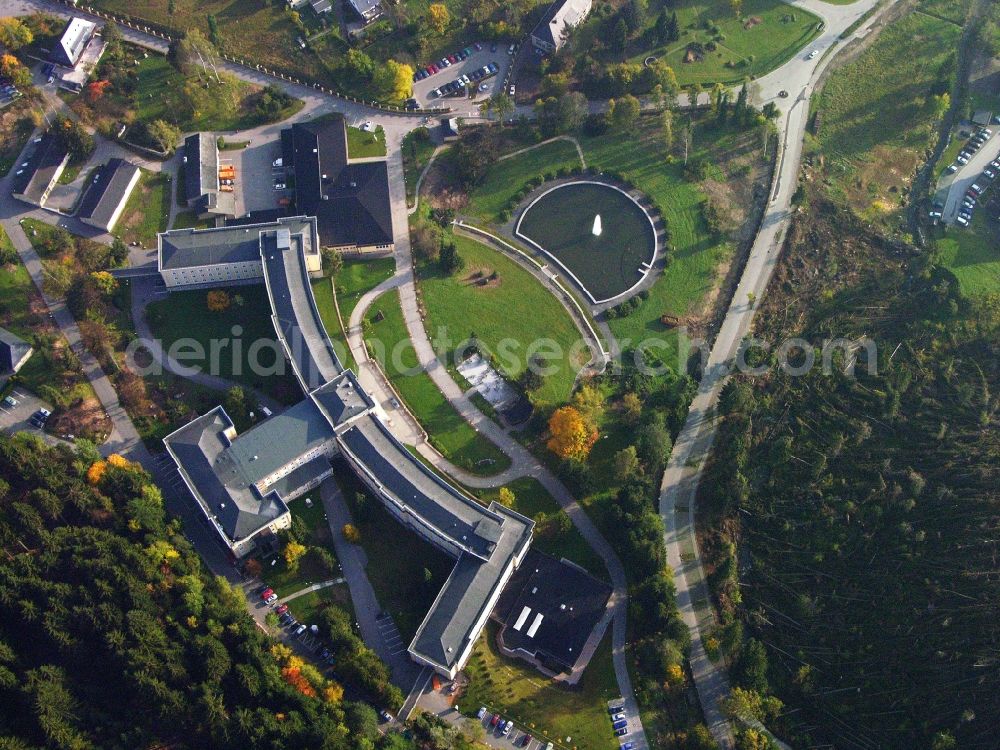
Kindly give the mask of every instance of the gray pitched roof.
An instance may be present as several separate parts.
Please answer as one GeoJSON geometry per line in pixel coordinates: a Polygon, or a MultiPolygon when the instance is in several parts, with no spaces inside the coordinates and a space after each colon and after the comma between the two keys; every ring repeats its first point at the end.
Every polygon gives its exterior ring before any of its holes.
{"type": "Polygon", "coordinates": [[[522,554],[530,544],[533,522],[526,518],[493,502],[489,509],[501,517],[503,528],[492,555],[487,562],[468,554],[462,555],[415,634],[409,650],[448,670],[453,667],[479,632],[477,624],[484,621],[507,579],[505,577],[512,557],[522,554]]]}
{"type": "Polygon", "coordinates": [[[78,213],[79,218],[88,219],[108,230],[112,218],[120,206],[127,201],[140,172],[140,168],[120,158],[112,158],[99,170],[85,194],[78,213]]]}
{"type": "Polygon", "coordinates": [[[536,38],[551,45],[557,49],[562,46],[567,31],[584,20],[591,10],[593,0],[555,0],[532,33],[532,37],[536,38]]]}
{"type": "Polygon", "coordinates": [[[96,23],[79,17],[73,17],[67,24],[62,35],[50,54],[51,60],[56,63],[65,67],[74,67],[79,60],[84,51],[96,32],[96,23]]]}
{"type": "Polygon", "coordinates": [[[217,145],[214,136],[209,133],[195,133],[185,138],[184,155],[186,160],[185,165],[185,187],[187,200],[191,200],[211,192],[218,192],[219,188],[218,167],[219,167],[217,145]]]}
{"type": "MultiPolygon", "coordinates": [[[[221,406],[185,425],[165,438],[164,443],[175,458],[180,472],[206,514],[215,519],[220,529],[231,542],[238,542],[250,536],[287,512],[287,506],[274,491],[263,496],[247,482],[243,473],[233,470],[234,458],[226,455],[233,444],[226,433],[234,428],[232,422],[221,406]]],[[[290,434],[302,435],[303,431],[289,430],[290,434]]]]}
{"type": "Polygon", "coordinates": [[[41,203],[42,197],[56,177],[56,173],[68,158],[68,153],[61,141],[53,132],[49,131],[42,136],[27,161],[16,166],[12,186],[12,195],[37,205],[41,203]]]}
{"type": "Polygon", "coordinates": [[[375,404],[371,397],[360,385],[352,371],[348,370],[341,375],[313,391],[310,396],[325,413],[333,425],[339,427],[371,410],[375,404]]]}
{"type": "Polygon", "coordinates": [[[387,167],[384,161],[349,164],[345,121],[341,116],[308,123],[297,123],[291,127],[292,159],[295,176],[296,209],[300,214],[317,216],[320,239],[324,246],[356,245],[361,246],[393,244],[393,233],[387,167]]]}
{"type": "Polygon", "coordinates": [[[0,327],[0,373],[8,373],[13,371],[15,367],[32,349],[31,345],[13,333],[0,327]]]}
{"type": "Polygon", "coordinates": [[[330,341],[313,297],[304,256],[319,253],[315,219],[281,219],[282,228],[287,224],[289,231],[262,231],[260,248],[266,284],[277,334],[302,388],[307,392],[337,377],[343,369],[330,341]]]}

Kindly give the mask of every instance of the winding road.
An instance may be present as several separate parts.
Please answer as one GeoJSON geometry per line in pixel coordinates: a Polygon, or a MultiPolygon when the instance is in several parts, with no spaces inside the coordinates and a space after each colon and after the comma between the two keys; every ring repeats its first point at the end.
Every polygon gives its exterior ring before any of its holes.
{"type": "MultiPolygon", "coordinates": [[[[770,202],[730,307],[720,329],[687,421],[678,437],[662,482],[659,509],[664,521],[668,559],[675,573],[678,606],[692,634],[691,666],[705,718],[717,742],[727,750],[733,747],[733,731],[720,706],[730,689],[725,669],[706,658],[701,631],[712,623],[712,612],[694,534],[694,494],[717,428],[713,409],[742,339],[746,335],[775,266],[789,224],[811,94],[821,73],[835,55],[840,34],[877,5],[877,0],[860,0],[848,5],[830,4],[817,0],[799,0],[791,4],[811,11],[824,18],[825,29],[809,47],[822,53],[813,60],[805,59],[806,49],[776,71],[756,81],[754,103],[791,104],[779,122],[782,150],[770,202]],[[792,99],[778,98],[781,89],[792,93],[792,99]]],[[[383,375],[369,360],[360,333],[360,318],[379,294],[398,288],[408,331],[419,360],[445,396],[471,424],[512,458],[510,470],[492,478],[475,477],[445,462],[443,457],[427,458],[458,481],[473,487],[498,486],[518,476],[533,476],[549,491],[606,565],[614,588],[610,609],[615,675],[630,716],[636,750],[647,748],[626,660],[626,575],[620,560],[566,487],[513,438],[474,406],[436,357],[419,314],[410,250],[401,147],[403,136],[421,123],[414,116],[377,110],[227,62],[225,70],[257,85],[276,83],[305,103],[298,120],[341,111],[352,125],[370,119],[381,125],[386,134],[393,220],[395,228],[396,275],[361,299],[348,325],[348,340],[357,360],[363,384],[385,404],[395,397],[383,375]]],[[[76,323],[62,301],[44,298],[65,337],[80,355],[84,370],[115,426],[107,449],[122,452],[161,474],[163,469],[147,452],[111,384],[91,355],[82,348],[76,323]]],[[[40,289],[42,266],[16,219],[28,213],[23,205],[9,197],[9,181],[0,184],[0,220],[40,289]]],[[[45,0],[0,0],[0,15],[22,15],[40,10],[66,15],[82,13],[45,0]]],[[[165,41],[124,27],[121,32],[130,41],[164,53],[165,41]]],[[[419,445],[422,429],[399,409],[397,413],[413,433],[409,442],[419,445]]],[[[853,34],[862,36],[878,18],[878,12],[853,34]]],[[[273,124],[256,130],[265,136],[281,126],[273,124]]],[[[214,569],[227,567],[216,559],[208,562],[214,569]]],[[[882,11],[898,0],[884,0],[882,11]]]]}
{"type": "MultiPolygon", "coordinates": [[[[674,571],[677,604],[691,635],[690,666],[708,728],[723,750],[734,748],[734,732],[722,706],[731,689],[724,665],[712,662],[705,652],[702,632],[715,626],[714,615],[695,534],[696,490],[718,428],[714,405],[731,371],[740,345],[749,330],[779,258],[780,250],[792,217],[792,197],[795,193],[811,95],[820,76],[847,40],[839,40],[843,32],[877,5],[879,0],[861,0],[849,5],[833,5],[817,0],[803,0],[794,4],[824,17],[825,31],[808,47],[820,52],[812,61],[800,56],[756,82],[758,95],[755,104],[788,101],[778,96],[781,89],[790,92],[792,102],[778,126],[782,150],[768,207],[736,291],[713,346],[697,392],[691,404],[687,420],[677,438],[661,483],[659,511],[664,523],[668,562],[674,571]]],[[[884,11],[898,0],[889,0],[852,35],[852,39],[866,34],[884,11]]]]}

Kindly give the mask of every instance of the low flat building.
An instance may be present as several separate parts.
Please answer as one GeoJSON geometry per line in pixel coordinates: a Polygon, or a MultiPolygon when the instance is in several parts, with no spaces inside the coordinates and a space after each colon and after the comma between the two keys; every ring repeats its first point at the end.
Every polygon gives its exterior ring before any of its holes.
{"type": "Polygon", "coordinates": [[[193,133],[185,139],[183,150],[185,196],[187,206],[193,209],[199,219],[235,216],[235,196],[233,190],[223,190],[219,176],[220,164],[217,138],[211,133],[193,133]]]}
{"type": "Polygon", "coordinates": [[[39,207],[43,207],[53,188],[69,161],[69,154],[59,138],[50,131],[36,140],[34,149],[28,159],[15,167],[12,185],[12,195],[20,200],[39,207]]]}
{"type": "Polygon", "coordinates": [[[33,351],[33,347],[15,334],[0,327],[0,377],[8,377],[18,372],[30,358],[33,351]]]}
{"type": "Polygon", "coordinates": [[[554,53],[563,47],[567,40],[570,30],[584,21],[591,11],[592,7],[592,0],[555,0],[531,34],[531,39],[535,49],[550,53],[554,53]]]}
{"type": "Polygon", "coordinates": [[[282,133],[283,165],[294,172],[295,213],[317,217],[320,240],[323,246],[361,254],[391,252],[394,244],[387,166],[385,161],[349,162],[346,123],[343,117],[337,116],[308,123],[296,124],[282,133]]]}
{"type": "Polygon", "coordinates": [[[113,158],[100,168],[85,192],[77,216],[86,224],[111,232],[125,208],[133,190],[141,176],[140,168],[120,158],[113,158]]]}
{"type": "Polygon", "coordinates": [[[274,222],[203,229],[181,229],[159,234],[157,238],[158,270],[168,288],[193,287],[264,281],[263,256],[263,244],[277,238],[279,231],[302,250],[306,272],[312,274],[321,272],[322,265],[315,219],[302,217],[283,217],[274,222]]]}
{"type": "Polygon", "coordinates": [[[368,25],[382,15],[383,9],[379,0],[349,0],[349,5],[363,22],[368,25]]]}

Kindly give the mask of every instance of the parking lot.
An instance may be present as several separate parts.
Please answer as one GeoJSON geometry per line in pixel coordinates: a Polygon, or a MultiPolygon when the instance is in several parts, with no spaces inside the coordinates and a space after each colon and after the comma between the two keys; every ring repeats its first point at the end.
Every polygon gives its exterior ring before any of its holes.
{"type": "Polygon", "coordinates": [[[0,428],[9,433],[25,431],[37,434],[50,444],[55,444],[59,442],[57,438],[46,433],[40,428],[31,423],[31,417],[40,409],[46,409],[51,412],[53,407],[22,387],[13,387],[7,395],[18,403],[14,407],[4,401],[0,401],[0,428]]]}
{"type": "Polygon", "coordinates": [[[513,59],[508,53],[508,45],[500,43],[480,43],[482,49],[476,50],[474,45],[470,47],[472,53],[467,59],[459,61],[446,67],[442,67],[441,61],[426,61],[422,63],[423,68],[433,64],[443,69],[413,84],[413,97],[420,107],[446,107],[459,108],[470,102],[463,96],[448,96],[441,98],[434,97],[431,92],[452,82],[463,75],[470,75],[493,62],[497,68],[497,73],[488,78],[478,81],[480,85],[477,89],[475,101],[481,101],[498,93],[513,59]],[[485,88],[482,92],[478,88],[485,88]]]}
{"type": "MultiPolygon", "coordinates": [[[[962,203],[969,200],[968,192],[975,183],[985,189],[989,184],[989,180],[983,180],[983,171],[990,166],[990,162],[998,157],[998,143],[1000,139],[996,134],[997,127],[993,126],[988,137],[976,151],[969,156],[966,164],[954,163],[959,169],[943,178],[938,189],[947,189],[947,198],[942,200],[939,193],[938,201],[940,205],[941,218],[945,223],[962,225],[958,218],[960,213],[966,210],[968,216],[972,211],[967,204],[962,203]]],[[[972,203],[979,202],[977,197],[972,203]]]]}
{"type": "Polygon", "coordinates": [[[530,750],[545,750],[548,742],[533,737],[525,730],[515,725],[511,727],[508,734],[504,735],[504,729],[507,720],[500,714],[491,713],[487,708],[485,713],[479,720],[485,731],[487,742],[493,747],[503,747],[508,741],[513,748],[526,748],[530,750]]]}
{"type": "MultiPolygon", "coordinates": [[[[224,152],[223,159],[230,160],[236,169],[236,216],[244,216],[251,212],[277,209],[280,201],[291,193],[286,190],[275,190],[274,184],[278,180],[284,181],[285,173],[283,169],[276,169],[271,165],[282,155],[280,138],[276,137],[266,141],[255,139],[245,149],[224,152]]],[[[233,140],[237,140],[239,136],[233,136],[233,140]]]]}

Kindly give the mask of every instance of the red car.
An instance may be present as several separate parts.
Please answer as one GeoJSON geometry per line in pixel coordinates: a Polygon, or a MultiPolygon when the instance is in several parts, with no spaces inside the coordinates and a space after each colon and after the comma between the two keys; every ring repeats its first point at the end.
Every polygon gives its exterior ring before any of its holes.
{"type": "Polygon", "coordinates": [[[273,589],[267,587],[260,595],[261,599],[266,600],[274,593],[273,589]]]}
{"type": "Polygon", "coordinates": [[[453,54],[452,55],[448,55],[447,58],[452,64],[455,64],[458,60],[457,56],[453,54]]]}
{"type": "Polygon", "coordinates": [[[282,604],[275,609],[276,614],[280,616],[281,615],[288,611],[289,608],[287,604],[282,604]]]}
{"type": "Polygon", "coordinates": [[[494,714],[491,719],[490,722],[490,727],[496,727],[501,718],[499,714],[494,714]]]}
{"type": "Polygon", "coordinates": [[[431,64],[433,65],[428,66],[427,70],[433,75],[439,72],[439,68],[435,65],[431,64]]]}

